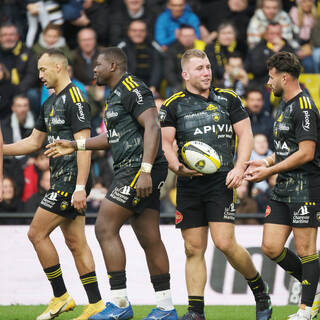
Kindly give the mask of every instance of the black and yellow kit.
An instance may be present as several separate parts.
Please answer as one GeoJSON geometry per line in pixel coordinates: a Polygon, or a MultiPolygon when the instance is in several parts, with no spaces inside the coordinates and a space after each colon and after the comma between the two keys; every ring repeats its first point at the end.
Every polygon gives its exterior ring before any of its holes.
{"type": "MultiPolygon", "coordinates": [[[[74,140],[74,134],[79,131],[85,129],[90,129],[90,108],[81,90],[72,83],[71,83],[57,95],[54,93],[46,100],[41,108],[40,114],[35,126],[36,129],[48,133],[48,141],[49,143],[59,139],[74,140]]],[[[77,173],[77,157],[75,151],[72,154],[57,158],[50,158],[50,189],[46,194],[41,202],[40,206],[49,211],[68,217],[73,218],[78,214],[71,205],[71,197],[76,185],[77,173]]],[[[89,176],[86,190],[88,195],[90,190],[91,180],[89,176]]]]}
{"type": "Polygon", "coordinates": [[[316,142],[316,148],[313,160],[295,169],[279,173],[276,184],[271,195],[271,200],[270,204],[267,208],[265,222],[272,223],[286,224],[298,227],[313,226],[317,226],[317,213],[320,217],[320,147],[319,143],[320,133],[320,121],[319,112],[310,96],[303,91],[288,102],[282,101],[277,111],[274,124],[274,143],[276,159],[276,163],[284,160],[299,150],[299,142],[306,140],[310,140],[316,142]],[[282,214],[286,211],[286,215],[282,214]]]}
{"type": "MultiPolygon", "coordinates": [[[[132,74],[126,73],[112,91],[107,99],[104,117],[109,142],[114,162],[114,168],[115,176],[112,185],[108,191],[107,198],[112,201],[124,207],[134,210],[138,212],[138,208],[141,204],[141,201],[135,197],[135,187],[140,173],[139,169],[141,165],[143,155],[144,139],[144,129],[139,123],[137,119],[143,112],[150,108],[155,108],[155,104],[152,93],[144,83],[132,74]]],[[[155,206],[155,201],[159,202],[159,191],[158,186],[163,184],[160,182],[165,180],[167,172],[167,162],[164,156],[160,140],[158,151],[153,165],[152,174],[154,192],[156,193],[155,200],[153,194],[146,199],[143,199],[143,207],[155,206]]],[[[160,203],[156,203],[156,208],[158,208],[160,203]]]]}
{"type": "Polygon", "coordinates": [[[217,221],[234,222],[235,218],[235,199],[232,190],[227,189],[225,185],[225,179],[228,173],[233,167],[235,148],[235,134],[233,128],[234,124],[248,117],[247,113],[241,102],[240,98],[231,90],[226,89],[212,88],[207,99],[199,95],[193,94],[185,90],[177,93],[166,100],[161,107],[160,114],[161,127],[175,127],[179,161],[183,163],[181,155],[181,148],[186,142],[194,140],[201,141],[211,146],[220,155],[221,165],[219,171],[214,174],[191,178],[178,177],[177,194],[177,214],[176,219],[177,227],[186,228],[208,225],[208,221],[217,221]]]}

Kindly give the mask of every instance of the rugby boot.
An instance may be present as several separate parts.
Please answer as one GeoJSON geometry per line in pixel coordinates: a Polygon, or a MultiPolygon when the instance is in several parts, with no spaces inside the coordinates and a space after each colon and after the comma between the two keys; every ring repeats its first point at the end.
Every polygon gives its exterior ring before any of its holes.
{"type": "Polygon", "coordinates": [[[78,317],[73,319],[74,320],[88,320],[89,318],[90,317],[100,312],[105,309],[105,305],[102,300],[101,300],[96,303],[92,303],[85,306],[84,305],[83,311],[78,317]]]}
{"type": "Polygon", "coordinates": [[[203,314],[200,314],[191,310],[188,310],[188,312],[178,319],[181,320],[205,320],[205,316],[203,312],[203,314]]]}
{"type": "Polygon", "coordinates": [[[75,302],[67,292],[66,293],[59,297],[54,297],[51,299],[47,308],[43,313],[36,318],[36,320],[48,320],[53,319],[61,314],[61,313],[70,311],[74,309],[75,307],[75,302]]]}
{"type": "Polygon", "coordinates": [[[312,319],[313,319],[317,318],[318,312],[319,314],[320,302],[320,292],[318,292],[315,296],[312,307],[311,313],[312,319]]]}
{"type": "Polygon", "coordinates": [[[272,307],[271,300],[269,294],[269,287],[267,283],[265,281],[265,291],[262,293],[255,296],[256,302],[256,320],[267,320],[271,319],[272,313],[272,307]]]}
{"type": "Polygon", "coordinates": [[[176,320],[178,319],[176,310],[175,309],[167,311],[163,310],[159,308],[155,308],[151,310],[147,317],[143,318],[143,320],[176,320]]]}
{"type": "Polygon", "coordinates": [[[128,307],[123,308],[119,307],[112,303],[111,302],[107,302],[104,309],[100,312],[92,316],[90,316],[89,320],[125,320],[133,318],[133,312],[131,304],[130,303],[128,307]]]}
{"type": "Polygon", "coordinates": [[[305,310],[301,309],[299,309],[297,313],[290,315],[289,315],[288,319],[293,320],[312,320],[311,314],[305,310]]]}

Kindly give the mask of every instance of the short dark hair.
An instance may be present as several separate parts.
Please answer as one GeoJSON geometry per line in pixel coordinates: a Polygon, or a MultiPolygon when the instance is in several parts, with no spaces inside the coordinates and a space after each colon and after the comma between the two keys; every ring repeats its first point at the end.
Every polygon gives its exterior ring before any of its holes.
{"type": "Polygon", "coordinates": [[[292,76],[293,77],[298,79],[301,72],[302,67],[300,62],[297,56],[294,54],[290,52],[283,51],[281,52],[276,53],[267,60],[267,66],[268,70],[274,68],[279,72],[286,72],[292,76]]]}
{"type": "Polygon", "coordinates": [[[66,69],[68,65],[68,59],[64,53],[64,52],[60,50],[55,48],[50,48],[52,49],[48,49],[42,52],[38,58],[39,59],[44,55],[46,54],[51,57],[55,57],[59,59],[64,63],[66,69]]]}
{"type": "Polygon", "coordinates": [[[111,60],[111,61],[116,63],[119,68],[124,72],[128,71],[127,70],[127,57],[124,51],[121,49],[117,47],[107,47],[102,50],[101,53],[103,56],[105,60],[111,60]]]}
{"type": "Polygon", "coordinates": [[[187,24],[181,24],[179,27],[179,29],[193,29],[195,32],[195,28],[191,25],[187,24]]]}
{"type": "Polygon", "coordinates": [[[243,60],[243,58],[242,54],[238,51],[233,51],[235,52],[232,52],[227,55],[227,59],[229,63],[230,58],[241,58],[239,59],[243,60]]]}
{"type": "Polygon", "coordinates": [[[257,87],[250,86],[248,87],[247,88],[245,92],[245,98],[249,98],[247,97],[251,94],[249,93],[256,92],[257,92],[261,94],[262,98],[264,97],[264,93],[263,90],[257,87]]]}

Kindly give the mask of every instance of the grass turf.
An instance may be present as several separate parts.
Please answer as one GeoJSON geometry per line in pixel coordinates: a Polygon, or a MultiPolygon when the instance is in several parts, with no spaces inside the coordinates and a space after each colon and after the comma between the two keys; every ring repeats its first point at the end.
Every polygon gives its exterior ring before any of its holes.
{"type": "MultiPolygon", "coordinates": [[[[206,320],[255,320],[255,306],[205,306],[206,320]]],[[[0,306],[0,320],[35,320],[38,315],[45,310],[46,306],[42,305],[33,306],[17,305],[13,305],[9,306],[0,306]]],[[[298,306],[275,306],[273,312],[272,320],[286,320],[288,315],[296,312],[298,306]]],[[[141,320],[149,313],[153,306],[133,306],[134,312],[134,316],[133,320],[141,320]]],[[[76,307],[73,311],[65,313],[56,318],[58,320],[69,320],[77,317],[81,313],[82,307],[76,307]]],[[[187,311],[187,306],[176,306],[179,317],[187,311]]]]}

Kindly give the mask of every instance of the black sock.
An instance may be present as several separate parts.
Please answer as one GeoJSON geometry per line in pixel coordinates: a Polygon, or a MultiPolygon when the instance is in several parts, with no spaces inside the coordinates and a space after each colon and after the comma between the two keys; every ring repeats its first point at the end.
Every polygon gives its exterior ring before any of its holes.
{"type": "Polygon", "coordinates": [[[154,288],[155,292],[160,291],[169,290],[170,288],[170,274],[168,273],[166,274],[154,275],[150,277],[151,279],[152,284],[154,288]]]}
{"type": "Polygon", "coordinates": [[[61,272],[60,264],[44,269],[44,273],[45,272],[47,277],[51,284],[53,291],[53,293],[55,297],[59,297],[63,295],[63,294],[67,292],[62,275],[62,270],[61,272]]]}
{"type": "Polygon", "coordinates": [[[288,273],[292,275],[294,277],[300,282],[302,281],[302,266],[301,261],[298,256],[291,251],[287,248],[284,248],[280,255],[272,260],[274,261],[280,266],[288,273]]]}
{"type": "Polygon", "coordinates": [[[265,285],[263,280],[262,279],[260,274],[258,272],[257,274],[254,278],[250,279],[246,279],[248,284],[254,295],[256,299],[263,293],[264,293],[265,289],[265,285]]]}
{"type": "Polygon", "coordinates": [[[97,279],[95,271],[94,271],[81,276],[80,277],[81,281],[84,287],[88,297],[89,303],[95,303],[101,300],[101,296],[99,291],[97,279]]]}
{"type": "Polygon", "coordinates": [[[188,296],[188,304],[189,302],[188,310],[193,311],[197,313],[202,315],[204,312],[204,297],[202,296],[188,296]]]}
{"type": "Polygon", "coordinates": [[[319,278],[319,258],[318,254],[312,254],[314,255],[306,256],[301,258],[302,268],[302,289],[301,304],[305,304],[306,306],[311,307],[313,303],[314,297],[316,293],[317,286],[319,278]]]}
{"type": "Polygon", "coordinates": [[[123,271],[109,272],[108,274],[111,290],[124,289],[126,288],[126,273],[124,269],[123,271]]]}

